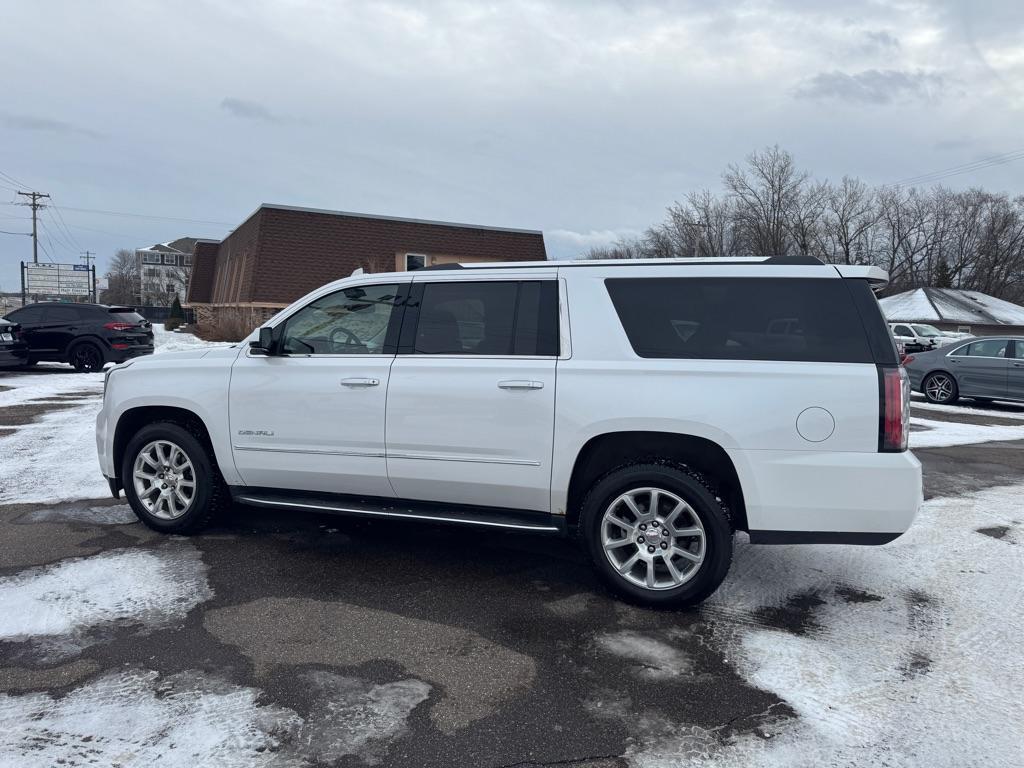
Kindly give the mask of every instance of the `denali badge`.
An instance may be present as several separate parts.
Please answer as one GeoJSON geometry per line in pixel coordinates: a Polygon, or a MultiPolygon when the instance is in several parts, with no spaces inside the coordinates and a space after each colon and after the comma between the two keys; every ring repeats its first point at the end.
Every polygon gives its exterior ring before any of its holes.
{"type": "Polygon", "coordinates": [[[243,436],[274,436],[274,431],[262,430],[238,430],[238,435],[243,436]]]}

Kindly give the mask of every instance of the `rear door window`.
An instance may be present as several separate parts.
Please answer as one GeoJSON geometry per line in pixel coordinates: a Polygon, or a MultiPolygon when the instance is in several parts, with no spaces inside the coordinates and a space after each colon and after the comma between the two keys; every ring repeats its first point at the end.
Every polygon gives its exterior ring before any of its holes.
{"type": "Polygon", "coordinates": [[[44,315],[44,321],[47,323],[57,324],[64,323],[73,323],[78,322],[81,318],[81,313],[74,306],[55,305],[46,308],[44,315]]]}
{"type": "Polygon", "coordinates": [[[413,287],[416,311],[408,316],[409,330],[402,342],[400,352],[418,354],[510,356],[556,356],[558,352],[558,319],[557,286],[554,280],[542,281],[478,281],[428,282],[413,287]]]}
{"type": "MultiPolygon", "coordinates": [[[[608,278],[605,284],[635,354],[647,358],[765,360],[825,362],[870,363],[876,361],[851,289],[842,278],[645,278],[608,278]]],[[[871,302],[882,332],[893,345],[875,302],[871,302]]]]}
{"type": "Polygon", "coordinates": [[[1005,358],[1007,353],[1008,340],[991,339],[972,343],[969,345],[967,354],[972,357],[1005,358]]]}

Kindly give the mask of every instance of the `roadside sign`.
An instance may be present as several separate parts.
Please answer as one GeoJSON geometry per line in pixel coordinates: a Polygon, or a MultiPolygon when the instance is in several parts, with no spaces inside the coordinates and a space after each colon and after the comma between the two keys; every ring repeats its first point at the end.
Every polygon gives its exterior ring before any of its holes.
{"type": "Polygon", "coordinates": [[[78,264],[38,263],[25,263],[25,288],[27,293],[57,296],[88,296],[92,293],[90,268],[86,265],[78,264]]]}

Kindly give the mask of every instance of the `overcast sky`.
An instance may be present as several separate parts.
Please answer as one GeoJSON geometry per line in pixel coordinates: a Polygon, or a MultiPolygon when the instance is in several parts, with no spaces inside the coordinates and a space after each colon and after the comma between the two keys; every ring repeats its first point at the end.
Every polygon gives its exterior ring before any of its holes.
{"type": "MultiPolygon", "coordinates": [[[[100,252],[102,264],[117,247],[138,247],[187,235],[221,238],[262,202],[541,229],[551,257],[567,257],[660,220],[665,207],[695,188],[718,189],[724,165],[777,142],[819,177],[858,176],[871,183],[886,183],[1024,148],[1024,4],[1021,0],[904,2],[789,0],[724,3],[578,0],[574,2],[303,2],[279,0],[97,3],[0,0],[0,173],[0,230],[26,232],[28,209],[13,207],[15,180],[52,195],[71,233],[64,233],[53,211],[44,213],[44,245],[56,261],[78,260],[78,249],[100,252]],[[169,221],[73,210],[88,209],[212,222],[169,221]]],[[[951,177],[944,183],[1024,193],[1023,160],[951,177]]],[[[18,260],[31,258],[30,238],[0,234],[0,287],[18,289],[18,260]]]]}

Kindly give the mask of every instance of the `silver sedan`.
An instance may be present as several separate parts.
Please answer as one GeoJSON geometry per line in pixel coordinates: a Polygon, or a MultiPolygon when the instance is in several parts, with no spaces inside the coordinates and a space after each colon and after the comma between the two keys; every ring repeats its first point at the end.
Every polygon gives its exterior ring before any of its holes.
{"type": "Polygon", "coordinates": [[[953,403],[960,397],[968,397],[977,401],[1008,400],[1024,401],[1024,337],[976,337],[958,341],[938,349],[908,355],[904,361],[913,389],[924,394],[930,402],[943,404],[953,403]]]}

